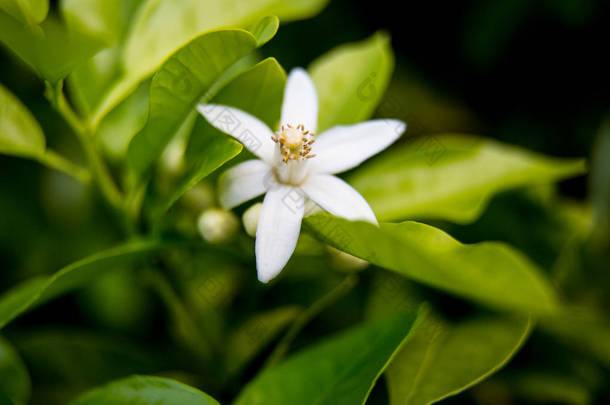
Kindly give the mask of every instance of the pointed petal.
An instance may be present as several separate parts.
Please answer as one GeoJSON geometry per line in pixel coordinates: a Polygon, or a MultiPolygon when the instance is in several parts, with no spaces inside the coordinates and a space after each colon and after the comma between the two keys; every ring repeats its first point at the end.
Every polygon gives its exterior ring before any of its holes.
{"type": "Polygon", "coordinates": [[[223,173],[220,177],[219,183],[220,195],[219,199],[223,208],[230,209],[262,194],[276,182],[269,165],[261,160],[249,160],[235,166],[223,173]]]}
{"type": "Polygon", "coordinates": [[[304,193],[311,199],[331,214],[351,220],[360,220],[369,222],[374,224],[378,224],[374,213],[366,201],[357,191],[344,181],[335,176],[324,174],[316,174],[310,176],[301,187],[304,193]]]}
{"type": "Polygon", "coordinates": [[[313,81],[305,70],[301,68],[295,68],[290,73],[287,79],[284,95],[282,110],[281,125],[289,124],[295,126],[302,124],[309,131],[315,133],[317,129],[318,111],[318,99],[315,87],[313,81]]]}
{"type": "Polygon", "coordinates": [[[283,185],[278,185],[267,192],[260,215],[256,236],[256,256],[258,276],[260,281],[266,283],[279,274],[286,264],[294,251],[299,236],[305,204],[305,196],[296,188],[283,185]]]}
{"type": "Polygon", "coordinates": [[[251,152],[269,164],[273,164],[274,154],[276,146],[271,138],[275,135],[272,130],[264,123],[257,118],[247,113],[237,109],[221,105],[207,104],[199,104],[197,109],[206,119],[210,124],[225,133],[233,137],[241,143],[251,152]]]}
{"type": "Polygon", "coordinates": [[[313,152],[317,156],[310,160],[310,166],[313,171],[333,174],[342,172],[357,166],[367,159],[383,150],[399,138],[406,128],[406,124],[397,120],[384,119],[370,121],[348,126],[338,126],[326,131],[318,136],[313,146],[313,152]]]}

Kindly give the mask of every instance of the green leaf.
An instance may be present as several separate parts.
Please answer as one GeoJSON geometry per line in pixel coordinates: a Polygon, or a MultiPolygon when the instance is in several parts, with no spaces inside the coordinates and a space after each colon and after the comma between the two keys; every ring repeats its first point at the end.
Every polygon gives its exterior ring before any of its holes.
{"type": "Polygon", "coordinates": [[[319,239],[339,249],[377,265],[394,271],[426,285],[497,308],[544,313],[556,311],[557,299],[553,288],[537,267],[519,252],[503,243],[489,242],[467,245],[462,244],[444,232],[428,225],[410,221],[397,224],[383,223],[378,227],[366,222],[354,222],[324,214],[318,214],[307,217],[304,224],[319,239]]]}
{"type": "Polygon", "coordinates": [[[8,398],[16,405],[25,405],[29,399],[31,388],[30,378],[26,368],[21,359],[9,342],[0,337],[0,396],[4,395],[8,398]]]}
{"type": "Polygon", "coordinates": [[[45,137],[38,123],[34,117],[24,105],[11,93],[0,84],[0,153],[23,157],[33,158],[37,158],[41,156],[45,153],[46,145],[45,137]]]}
{"type": "Polygon", "coordinates": [[[95,279],[96,276],[110,270],[116,266],[124,266],[136,259],[159,247],[160,243],[156,241],[136,241],[103,251],[76,262],[62,269],[51,276],[44,276],[28,280],[17,286],[0,296],[0,328],[27,311],[71,290],[75,289],[95,279]]]}
{"type": "Polygon", "coordinates": [[[126,32],[131,17],[143,0],[63,0],[60,5],[62,14],[66,23],[71,30],[77,32],[85,33],[93,37],[99,38],[108,44],[117,44],[126,32]]]}
{"type": "Polygon", "coordinates": [[[220,405],[217,401],[201,391],[170,379],[150,376],[133,376],[93,390],[87,393],[70,403],[70,405],[130,405],[134,404],[145,405],[220,405]]]}
{"type": "Polygon", "coordinates": [[[0,154],[4,154],[37,160],[51,168],[56,169],[72,176],[85,183],[90,179],[87,171],[79,167],[52,151],[46,149],[46,141],[43,132],[35,118],[25,106],[9,91],[0,84],[0,154]]]}
{"type": "Polygon", "coordinates": [[[349,178],[349,182],[365,197],[380,220],[394,220],[408,218],[426,218],[445,219],[460,223],[472,222],[480,216],[491,196],[508,189],[548,183],[585,173],[585,164],[583,160],[550,158],[491,140],[463,135],[441,135],[420,139],[392,148],[381,157],[358,170],[349,178]]]}
{"type": "MultiPolygon", "coordinates": [[[[276,15],[280,18],[296,19],[310,16],[321,10],[327,0],[304,1],[300,0],[253,0],[245,2],[240,0],[148,0],[140,8],[133,19],[132,26],[121,51],[120,62],[114,71],[116,78],[99,101],[91,119],[92,125],[97,126],[103,117],[144,80],[154,73],[170,55],[196,37],[223,27],[251,27],[253,23],[267,16],[276,15]]],[[[274,17],[266,17],[263,25],[259,25],[254,28],[260,46],[272,37],[278,26],[278,19],[274,17]]]]}
{"type": "Polygon", "coordinates": [[[358,43],[344,45],[332,50],[312,63],[308,70],[315,84],[319,99],[318,133],[337,125],[358,123],[370,118],[381,99],[390,80],[394,66],[394,57],[390,44],[390,39],[386,33],[378,33],[366,40],[358,43]]]}
{"type": "Polygon", "coordinates": [[[47,16],[49,9],[49,0],[0,0],[0,9],[3,10],[10,15],[24,23],[32,25],[33,24],[42,22],[47,16]]]}
{"type": "Polygon", "coordinates": [[[141,179],[160,155],[164,148],[195,108],[199,101],[208,101],[213,87],[228,68],[257,47],[257,39],[247,31],[239,30],[220,30],[202,36],[194,40],[174,54],[153,77],[150,92],[150,107],[147,125],[131,141],[128,152],[128,162],[137,179],[141,179]]]}
{"type": "Polygon", "coordinates": [[[93,55],[102,48],[103,42],[98,39],[76,32],[71,31],[55,16],[48,17],[41,25],[25,25],[0,10],[0,41],[16,54],[40,76],[51,83],[57,83],[71,72],[81,63],[93,55]]]}
{"type": "Polygon", "coordinates": [[[364,403],[377,380],[410,332],[417,318],[416,313],[412,312],[398,315],[382,321],[357,327],[289,357],[286,361],[259,374],[244,390],[235,401],[235,405],[254,404],[264,404],[268,405],[281,404],[331,404],[335,405],[346,404],[352,405],[364,403]]]}
{"type": "MultiPolygon", "coordinates": [[[[268,58],[243,73],[233,80],[211,99],[214,104],[231,106],[254,115],[273,128],[279,119],[283,94],[286,78],[285,72],[275,59],[268,58]]],[[[160,212],[164,213],[186,192],[193,187],[209,174],[237,155],[242,149],[242,145],[213,127],[204,119],[198,116],[185,156],[186,174],[167,200],[162,201],[160,212]]]]}
{"type": "Polygon", "coordinates": [[[392,361],[386,372],[391,405],[401,404],[420,405],[430,404],[457,393],[481,381],[505,365],[519,349],[529,335],[532,327],[532,320],[518,320],[510,318],[494,317],[471,320],[451,325],[437,319],[429,315],[415,327],[410,338],[392,361]]]}

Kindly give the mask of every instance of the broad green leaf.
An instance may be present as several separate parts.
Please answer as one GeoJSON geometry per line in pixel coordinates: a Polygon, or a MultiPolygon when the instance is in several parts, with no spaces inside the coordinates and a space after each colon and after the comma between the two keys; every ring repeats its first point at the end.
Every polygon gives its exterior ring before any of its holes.
{"type": "Polygon", "coordinates": [[[23,104],[11,93],[0,84],[0,153],[31,158],[37,158],[41,156],[45,153],[46,145],[45,138],[41,128],[35,118],[23,104]]]}
{"type": "MultiPolygon", "coordinates": [[[[102,118],[144,80],[152,75],[164,62],[167,58],[196,37],[220,28],[234,27],[238,28],[251,27],[253,23],[266,16],[277,15],[274,11],[277,6],[280,12],[281,0],[147,0],[139,9],[133,19],[132,28],[126,38],[121,52],[120,61],[116,74],[117,80],[112,83],[98,105],[92,117],[92,124],[96,127],[102,118]]],[[[254,31],[261,46],[274,35],[279,23],[277,18],[264,18],[265,24],[255,26],[254,31]]],[[[295,18],[301,14],[306,15],[312,9],[296,2],[292,14],[295,18]]]]}
{"type": "Polygon", "coordinates": [[[89,175],[87,171],[79,167],[52,151],[46,149],[46,141],[43,132],[35,118],[25,106],[11,93],[0,84],[0,154],[4,154],[37,160],[51,168],[64,172],[84,182],[89,181],[89,175]]]}
{"type": "Polygon", "coordinates": [[[49,0],[0,0],[0,10],[4,10],[8,14],[24,23],[32,25],[33,24],[42,22],[47,16],[49,9],[49,0]]]}
{"type": "Polygon", "coordinates": [[[131,141],[128,152],[128,163],[138,179],[144,175],[159,156],[172,137],[180,128],[189,115],[193,113],[197,104],[201,101],[208,101],[214,86],[229,67],[256,48],[258,39],[245,30],[220,30],[203,35],[194,40],[173,55],[154,76],[151,84],[148,121],[145,127],[131,141]]]}
{"type": "Polygon", "coordinates": [[[229,338],[226,343],[226,356],[224,362],[225,369],[231,374],[238,372],[274,339],[301,313],[301,309],[297,307],[281,307],[266,312],[255,315],[238,328],[229,338]]]}
{"type": "Polygon", "coordinates": [[[364,222],[352,222],[325,214],[314,214],[305,219],[305,223],[308,229],[321,240],[339,249],[377,265],[394,271],[426,285],[497,308],[544,313],[554,312],[557,307],[557,299],[553,288],[537,267],[518,251],[502,243],[489,242],[467,245],[462,244],[444,232],[431,226],[410,221],[397,224],[383,223],[378,227],[364,222]]]}
{"type": "Polygon", "coordinates": [[[377,33],[370,38],[360,43],[343,45],[329,52],[313,62],[309,68],[310,74],[315,84],[319,99],[318,133],[336,125],[357,123],[370,118],[382,97],[389,82],[394,66],[394,57],[390,44],[390,40],[386,33],[377,33]]]}
{"type": "Polygon", "coordinates": [[[139,5],[143,0],[63,0],[60,5],[62,14],[66,23],[72,31],[86,33],[90,35],[101,39],[108,44],[116,44],[123,36],[128,27],[129,20],[139,5]]]}
{"type": "MultiPolygon", "coordinates": [[[[273,128],[279,119],[286,76],[282,68],[274,58],[268,58],[240,75],[221,90],[210,101],[215,104],[231,106],[247,112],[257,117],[273,128]]],[[[231,138],[215,129],[201,117],[198,117],[195,127],[191,135],[185,158],[186,174],[169,198],[161,203],[161,212],[167,211],[179,197],[193,187],[200,181],[223,164],[234,157],[242,150],[242,146],[231,138]]]]}
{"type": "Polygon", "coordinates": [[[358,170],[349,178],[349,182],[366,198],[380,220],[394,220],[408,218],[426,218],[445,219],[460,223],[472,222],[482,213],[491,196],[507,189],[548,183],[585,173],[584,160],[551,158],[482,138],[459,135],[439,135],[416,140],[394,147],[374,161],[358,170]]]}
{"type": "Polygon", "coordinates": [[[25,405],[29,399],[31,387],[29,375],[27,370],[21,359],[9,342],[0,337],[0,396],[4,395],[8,398],[16,405],[25,405]]]}
{"type": "Polygon", "coordinates": [[[131,94],[105,117],[98,127],[97,136],[107,155],[112,159],[118,161],[122,161],[126,155],[129,144],[134,135],[140,131],[146,124],[148,111],[150,80],[144,82],[131,94]]]}
{"type": "Polygon", "coordinates": [[[96,276],[119,266],[123,267],[134,260],[159,247],[159,241],[136,241],[103,251],[76,262],[62,269],[51,276],[44,276],[28,280],[6,292],[0,298],[0,329],[20,315],[45,302],[94,280],[96,276]]]}
{"type": "Polygon", "coordinates": [[[23,24],[0,10],[0,41],[16,54],[40,76],[51,83],[56,83],[65,77],[81,63],[93,55],[102,48],[103,42],[98,39],[76,32],[71,31],[55,16],[50,16],[40,25],[31,26],[23,24]]]}
{"type": "Polygon", "coordinates": [[[528,320],[518,320],[510,318],[494,317],[476,319],[454,324],[448,324],[429,315],[415,327],[410,338],[392,361],[386,372],[391,405],[407,404],[412,405],[422,405],[434,403],[448,396],[453,395],[477,383],[495,372],[507,363],[524,343],[532,328],[532,322],[528,320]]]}
{"type": "Polygon", "coordinates": [[[235,405],[264,404],[268,405],[283,404],[316,404],[351,405],[364,403],[378,378],[409,334],[417,318],[415,312],[401,314],[375,323],[366,324],[342,333],[310,348],[304,350],[288,358],[278,365],[262,372],[248,385],[235,401],[235,405]]]}
{"type": "Polygon", "coordinates": [[[133,376],[126,379],[117,381],[91,391],[72,401],[69,405],[131,405],[135,404],[142,405],[220,405],[217,401],[201,391],[170,379],[150,376],[133,376]]]}

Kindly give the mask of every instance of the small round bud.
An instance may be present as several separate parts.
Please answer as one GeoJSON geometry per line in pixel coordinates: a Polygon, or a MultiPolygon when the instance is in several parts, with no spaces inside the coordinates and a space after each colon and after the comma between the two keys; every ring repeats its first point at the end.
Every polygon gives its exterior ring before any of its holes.
{"type": "Polygon", "coordinates": [[[256,203],[247,209],[244,213],[242,217],[242,221],[247,234],[252,237],[255,237],[259,219],[262,208],[262,203],[256,203]]]}
{"type": "Polygon", "coordinates": [[[234,235],[239,225],[238,220],[232,212],[216,208],[211,208],[206,210],[199,216],[198,223],[198,229],[202,237],[207,241],[211,243],[223,243],[229,241],[234,235]]]}

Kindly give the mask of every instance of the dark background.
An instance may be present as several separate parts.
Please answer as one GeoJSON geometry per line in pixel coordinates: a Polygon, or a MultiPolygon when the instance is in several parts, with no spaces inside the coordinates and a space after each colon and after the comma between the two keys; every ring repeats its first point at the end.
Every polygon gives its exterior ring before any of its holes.
{"type": "MultiPolygon", "coordinates": [[[[322,14],[312,19],[282,26],[278,35],[266,48],[270,55],[279,55],[287,68],[297,65],[305,66],[322,53],[339,44],[363,39],[377,30],[384,30],[390,33],[397,60],[396,77],[406,76],[427,87],[441,99],[456,100],[477,119],[475,124],[451,126],[443,125],[430,129],[446,131],[469,131],[553,155],[569,157],[582,157],[590,154],[595,135],[605,114],[610,110],[610,60],[607,56],[610,36],[610,2],[593,0],[520,0],[444,1],[333,0],[322,14]]],[[[411,111],[403,111],[407,118],[414,118],[411,111]]]]}

